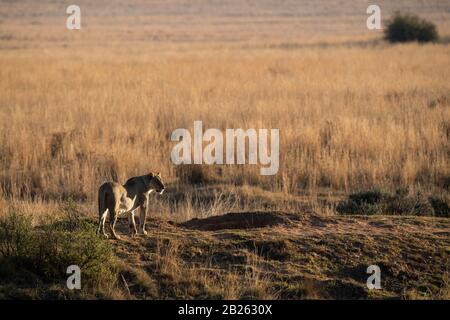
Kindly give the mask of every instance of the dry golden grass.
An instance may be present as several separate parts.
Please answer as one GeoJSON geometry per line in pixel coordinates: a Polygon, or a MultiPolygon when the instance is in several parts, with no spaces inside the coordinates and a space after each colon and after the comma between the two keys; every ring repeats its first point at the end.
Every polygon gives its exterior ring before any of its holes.
{"type": "MultiPolygon", "coordinates": [[[[180,222],[242,210],[241,215],[253,220],[259,209],[285,222],[251,229],[241,229],[244,220],[232,221],[233,229],[212,230],[148,219],[148,237],[128,238],[127,227],[120,221],[124,242],[112,242],[119,278],[96,296],[119,299],[138,298],[272,298],[291,299],[314,298],[448,298],[448,219],[417,217],[342,217],[335,214],[335,202],[350,191],[379,186],[390,190],[405,186],[433,193],[448,193],[450,182],[450,134],[449,33],[448,3],[440,0],[403,0],[382,2],[383,20],[396,9],[419,13],[436,23],[443,40],[436,44],[389,45],[380,41],[381,33],[368,31],[365,26],[367,2],[341,1],[264,1],[255,6],[238,1],[208,2],[119,0],[79,1],[82,11],[82,31],[66,31],[64,3],[19,1],[0,6],[0,216],[14,211],[31,217],[35,226],[64,217],[68,198],[72,215],[95,223],[97,187],[105,180],[125,181],[128,177],[158,170],[169,185],[163,198],[152,198],[151,216],[180,222]],[[194,120],[202,120],[205,128],[280,128],[280,170],[276,176],[259,176],[259,166],[176,167],[170,162],[171,132],[178,128],[192,128],[194,120]],[[365,268],[371,263],[381,263],[386,291],[372,293],[365,288],[365,268]],[[205,185],[189,186],[196,179],[205,185]]],[[[5,277],[0,287],[0,297],[13,297],[15,284],[5,277]]],[[[32,284],[24,296],[39,297],[32,284]]]]}
{"type": "Polygon", "coordinates": [[[160,170],[167,181],[177,182],[176,169],[170,160],[170,150],[176,144],[170,141],[170,133],[177,128],[192,128],[194,120],[202,120],[205,128],[281,128],[280,169],[276,176],[261,177],[257,166],[223,166],[218,181],[259,186],[269,190],[296,194],[304,190],[314,192],[320,188],[348,190],[375,186],[396,187],[410,185],[433,187],[448,187],[450,172],[448,164],[450,117],[448,45],[410,45],[397,46],[306,48],[293,50],[261,49],[212,50],[181,52],[169,50],[156,53],[144,50],[113,49],[106,52],[98,48],[87,51],[82,49],[42,51],[38,49],[20,51],[4,50],[0,56],[0,160],[0,184],[6,196],[35,196],[47,198],[70,197],[92,201],[101,182],[108,179],[123,181],[129,176],[141,174],[153,169],[160,170]]]}
{"type": "MultiPolygon", "coordinates": [[[[46,1],[37,3],[15,2],[0,7],[0,189],[7,198],[40,198],[47,199],[72,198],[93,203],[99,183],[111,179],[123,181],[128,177],[152,170],[162,171],[168,182],[185,182],[182,171],[170,163],[170,133],[177,128],[192,128],[193,120],[202,120],[207,128],[279,128],[281,132],[281,168],[275,177],[260,177],[257,166],[230,166],[201,168],[205,181],[255,186],[274,192],[315,195],[319,190],[346,191],[375,186],[394,188],[407,185],[430,188],[448,188],[450,177],[448,162],[450,126],[448,44],[391,46],[371,41],[381,37],[381,31],[368,31],[365,25],[367,2],[289,1],[280,6],[277,1],[266,1],[254,6],[231,0],[221,4],[215,2],[151,1],[132,0],[125,4],[120,0],[88,2],[79,0],[82,11],[82,31],[68,31],[65,27],[65,4],[46,1]]],[[[449,34],[448,4],[435,0],[427,2],[402,0],[382,3],[382,19],[386,20],[393,11],[420,12],[422,16],[435,22],[444,38],[449,34]]]]}

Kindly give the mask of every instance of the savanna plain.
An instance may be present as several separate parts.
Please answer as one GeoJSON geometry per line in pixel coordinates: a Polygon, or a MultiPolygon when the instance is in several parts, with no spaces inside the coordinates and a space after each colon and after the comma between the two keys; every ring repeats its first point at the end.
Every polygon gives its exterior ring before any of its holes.
{"type": "Polygon", "coordinates": [[[244,3],[240,1],[129,1],[78,1],[82,11],[82,30],[66,30],[67,2],[0,1],[0,299],[449,299],[450,197],[450,46],[450,1],[381,1],[383,20],[397,10],[416,13],[436,23],[441,40],[430,44],[391,44],[383,40],[383,32],[366,30],[367,4],[350,1],[257,1],[244,3]],[[192,131],[194,121],[202,120],[204,128],[280,129],[280,166],[277,175],[260,176],[260,165],[173,165],[171,133],[179,127],[192,131]],[[120,242],[96,236],[98,187],[105,181],[125,182],[128,178],[152,171],[159,172],[167,188],[163,195],[151,195],[146,235],[131,237],[126,218],[119,221],[120,242]],[[66,289],[66,267],[79,264],[82,272],[82,290],[66,289]],[[373,264],[381,268],[382,289],[368,290],[366,268],[373,264]]]}

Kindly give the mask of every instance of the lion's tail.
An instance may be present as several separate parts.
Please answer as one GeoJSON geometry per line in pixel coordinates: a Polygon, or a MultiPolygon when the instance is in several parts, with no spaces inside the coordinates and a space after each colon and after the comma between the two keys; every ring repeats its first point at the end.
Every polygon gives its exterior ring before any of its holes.
{"type": "Polygon", "coordinates": [[[107,198],[106,200],[107,194],[107,183],[105,183],[99,188],[98,195],[98,201],[99,219],[98,223],[97,234],[98,234],[104,225],[104,224],[106,217],[105,213],[107,205],[107,198]]]}
{"type": "Polygon", "coordinates": [[[107,194],[106,189],[106,183],[99,188],[98,197],[98,207],[99,217],[101,218],[104,213],[106,209],[106,198],[107,194]]]}

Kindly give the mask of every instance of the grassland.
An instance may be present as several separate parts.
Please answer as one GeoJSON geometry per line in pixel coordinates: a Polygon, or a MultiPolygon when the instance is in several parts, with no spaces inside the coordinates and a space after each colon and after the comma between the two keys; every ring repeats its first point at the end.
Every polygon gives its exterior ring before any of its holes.
{"type": "MultiPolygon", "coordinates": [[[[149,237],[127,238],[122,243],[111,243],[117,281],[102,290],[91,288],[80,297],[139,298],[441,298],[448,299],[448,267],[449,223],[447,218],[407,216],[341,216],[336,208],[350,193],[377,187],[392,192],[405,189],[414,203],[417,193],[449,200],[450,109],[448,1],[401,1],[385,3],[387,14],[396,9],[417,12],[436,22],[443,39],[435,44],[390,45],[380,40],[381,34],[366,31],[364,5],[352,6],[351,0],[330,6],[320,0],[318,9],[304,1],[302,7],[288,1],[283,7],[270,0],[254,8],[231,2],[223,6],[212,3],[153,2],[152,10],[138,0],[125,4],[113,1],[105,12],[106,4],[100,1],[93,5],[80,1],[85,24],[80,32],[65,30],[65,5],[43,2],[38,7],[26,2],[1,2],[0,17],[0,213],[3,217],[14,211],[32,219],[32,225],[41,227],[56,219],[66,219],[66,203],[71,203],[70,213],[95,223],[97,187],[105,180],[125,181],[127,177],[160,170],[168,188],[164,197],[152,197],[149,237]],[[280,128],[280,170],[276,176],[259,176],[259,166],[229,166],[177,167],[170,162],[170,133],[178,127],[192,130],[193,120],[202,120],[206,128],[280,128]],[[384,271],[383,291],[368,291],[365,286],[366,266],[379,263],[384,271]],[[212,231],[210,224],[222,226],[212,231]]],[[[48,283],[39,288],[17,284],[5,274],[0,289],[1,297],[72,298],[66,290],[48,283]]],[[[427,208],[415,211],[415,215],[431,215],[427,208]]],[[[124,223],[120,232],[127,233],[124,223]]]]}
{"type": "Polygon", "coordinates": [[[127,177],[154,169],[161,171],[168,182],[177,180],[177,169],[170,161],[170,152],[175,144],[168,139],[175,128],[193,129],[193,120],[202,120],[205,128],[280,128],[280,172],[275,177],[261,177],[257,166],[224,166],[205,169],[224,183],[259,186],[265,189],[295,194],[303,190],[315,192],[320,188],[349,191],[376,185],[389,188],[405,186],[448,187],[450,174],[448,164],[449,114],[448,45],[411,45],[389,47],[384,45],[367,48],[313,48],[294,50],[245,50],[174,53],[133,52],[117,49],[113,52],[91,49],[88,56],[82,51],[53,50],[45,55],[37,55],[35,50],[20,52],[4,52],[0,58],[1,72],[1,152],[3,165],[0,174],[0,181],[7,196],[57,198],[65,195],[91,202],[101,181],[113,178],[122,181],[127,177]]]}
{"type": "MultiPolygon", "coordinates": [[[[95,221],[84,216],[83,212],[72,207],[71,219],[56,220],[65,222],[85,221],[90,231],[76,232],[73,228],[66,234],[71,240],[69,245],[55,240],[54,230],[39,236],[45,240],[38,247],[39,256],[48,251],[52,253],[52,259],[43,260],[31,254],[24,254],[28,259],[10,258],[0,265],[1,285],[0,298],[69,299],[93,299],[97,298],[118,299],[414,299],[449,299],[448,264],[449,218],[386,216],[351,216],[326,215],[304,210],[300,212],[267,210],[261,211],[242,211],[179,223],[153,218],[147,225],[148,236],[129,237],[127,222],[120,220],[118,227],[123,241],[106,241],[95,236],[95,221]],[[66,276],[60,262],[69,260],[83,264],[82,291],[71,291],[65,288],[66,276]],[[367,290],[367,266],[377,264],[382,270],[382,290],[367,290]],[[42,270],[52,270],[50,279],[42,270]]],[[[46,217],[44,226],[49,226],[46,217]]],[[[0,225],[0,236],[4,229],[0,225]]]]}

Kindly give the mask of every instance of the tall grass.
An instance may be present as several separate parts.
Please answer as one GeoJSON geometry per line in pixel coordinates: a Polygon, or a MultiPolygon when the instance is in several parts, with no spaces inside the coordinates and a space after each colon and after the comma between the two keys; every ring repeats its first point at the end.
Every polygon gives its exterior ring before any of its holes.
{"type": "Polygon", "coordinates": [[[170,133],[177,128],[192,128],[194,120],[202,120],[205,128],[280,128],[280,170],[276,176],[260,177],[258,166],[225,166],[203,169],[214,171],[214,180],[241,185],[257,185],[268,190],[295,194],[305,190],[314,192],[321,188],[347,191],[376,185],[388,188],[412,185],[436,188],[448,188],[450,177],[448,162],[450,121],[448,69],[449,46],[412,44],[392,47],[314,47],[295,50],[211,50],[180,52],[168,49],[156,52],[121,49],[116,48],[107,52],[94,48],[55,49],[50,52],[38,49],[16,51],[4,50],[0,57],[0,186],[4,196],[43,199],[70,198],[93,201],[101,181],[113,179],[123,182],[127,177],[158,169],[169,183],[179,181],[178,170],[170,161],[170,152],[175,143],[170,141],[170,133]]]}

